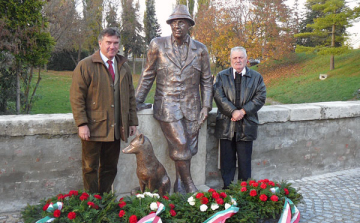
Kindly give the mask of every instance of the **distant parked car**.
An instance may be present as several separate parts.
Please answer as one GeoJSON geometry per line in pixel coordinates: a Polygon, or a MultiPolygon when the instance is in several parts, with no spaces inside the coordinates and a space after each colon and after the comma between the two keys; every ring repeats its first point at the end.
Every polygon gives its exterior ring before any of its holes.
{"type": "Polygon", "coordinates": [[[256,65],[260,63],[260,60],[258,59],[249,59],[249,61],[248,61],[250,65],[251,66],[252,66],[256,65]]]}

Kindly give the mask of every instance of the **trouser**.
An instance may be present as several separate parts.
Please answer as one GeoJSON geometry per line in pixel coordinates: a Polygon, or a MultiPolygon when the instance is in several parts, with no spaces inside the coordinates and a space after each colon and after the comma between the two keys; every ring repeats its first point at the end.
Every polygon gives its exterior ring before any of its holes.
{"type": "Polygon", "coordinates": [[[108,193],[111,191],[111,187],[117,173],[117,166],[120,150],[120,139],[112,142],[101,142],[87,141],[81,140],[82,144],[82,165],[83,177],[84,189],[88,190],[92,193],[99,193],[101,194],[105,192],[108,193]]]}
{"type": "Polygon", "coordinates": [[[167,122],[159,121],[159,123],[167,141],[169,146],[169,152],[170,158],[175,161],[182,160],[191,160],[192,156],[196,154],[198,150],[198,141],[199,125],[197,121],[189,121],[185,119],[183,119],[173,122],[167,122]]]}
{"type": "Polygon", "coordinates": [[[174,193],[178,192],[183,194],[188,193],[193,193],[197,191],[197,189],[192,179],[190,170],[191,160],[192,156],[196,154],[198,150],[198,141],[199,125],[197,121],[189,121],[185,119],[183,119],[173,122],[165,122],[159,121],[162,130],[168,143],[169,149],[169,154],[171,159],[175,161],[176,173],[176,177],[174,185],[174,193]]]}
{"type": "Polygon", "coordinates": [[[238,180],[242,180],[245,181],[251,178],[251,161],[253,141],[236,141],[236,136],[234,136],[232,140],[220,139],[220,165],[222,178],[224,182],[224,188],[228,188],[228,187],[234,179],[236,168],[236,157],[237,155],[238,169],[238,180]]]}

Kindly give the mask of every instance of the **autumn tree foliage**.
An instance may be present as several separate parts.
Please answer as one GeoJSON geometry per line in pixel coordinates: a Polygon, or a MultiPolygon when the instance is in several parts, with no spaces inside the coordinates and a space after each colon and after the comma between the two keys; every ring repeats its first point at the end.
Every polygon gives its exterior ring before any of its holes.
{"type": "Polygon", "coordinates": [[[333,70],[335,66],[334,55],[338,55],[343,53],[349,49],[345,42],[346,40],[346,28],[351,26],[350,20],[353,16],[354,12],[350,8],[345,5],[345,0],[308,0],[308,2],[313,7],[311,7],[313,11],[318,13],[319,16],[313,19],[313,23],[309,23],[306,27],[310,28],[309,32],[305,32],[296,34],[295,37],[300,38],[314,38],[317,40],[317,44],[313,46],[297,46],[296,52],[313,52],[322,55],[330,55],[330,70],[333,70]]]}
{"type": "Polygon", "coordinates": [[[229,65],[229,53],[231,48],[237,46],[243,46],[247,49],[249,58],[255,58],[265,60],[270,58],[275,59],[281,58],[288,53],[294,51],[295,40],[293,36],[296,31],[296,22],[292,16],[291,9],[286,6],[283,0],[259,0],[255,1],[249,0],[242,0],[229,2],[217,1],[213,1],[205,2],[204,7],[199,7],[196,19],[197,24],[194,28],[194,34],[195,38],[207,46],[211,55],[218,65],[224,67],[229,65]]]}

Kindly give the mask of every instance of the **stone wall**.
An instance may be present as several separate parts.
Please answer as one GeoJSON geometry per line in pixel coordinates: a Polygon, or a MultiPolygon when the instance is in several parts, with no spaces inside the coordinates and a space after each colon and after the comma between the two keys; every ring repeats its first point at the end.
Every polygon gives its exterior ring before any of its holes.
{"type": "MultiPolygon", "coordinates": [[[[275,105],[263,107],[259,112],[260,123],[258,138],[254,143],[252,170],[254,179],[268,178],[275,180],[293,180],[308,176],[359,167],[360,137],[360,100],[349,102],[333,102],[291,105],[275,105]]],[[[82,188],[81,161],[81,146],[71,114],[53,114],[45,115],[0,116],[0,192],[2,196],[0,200],[1,212],[19,210],[28,203],[33,204],[40,200],[60,193],[82,188]]],[[[222,184],[218,164],[218,141],[214,135],[216,112],[214,108],[206,124],[200,129],[199,152],[192,160],[192,174],[196,185],[204,184],[216,188],[221,188],[222,184]]],[[[152,117],[152,110],[145,110],[138,114],[140,122],[139,131],[145,134],[152,142],[156,156],[164,164],[173,184],[174,178],[174,164],[168,157],[167,145],[158,124],[152,117]]],[[[114,184],[114,191],[119,194],[126,194],[138,185],[136,174],[136,160],[135,155],[120,154],[118,169],[118,175],[114,184]]],[[[122,143],[123,148],[128,144],[122,143]]]]}

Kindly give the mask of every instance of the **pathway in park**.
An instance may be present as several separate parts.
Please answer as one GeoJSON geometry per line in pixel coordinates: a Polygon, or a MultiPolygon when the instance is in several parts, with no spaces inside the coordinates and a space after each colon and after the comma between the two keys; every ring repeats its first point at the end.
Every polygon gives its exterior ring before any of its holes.
{"type": "MultiPolygon", "coordinates": [[[[360,168],[356,168],[348,170],[335,172],[327,174],[303,178],[300,180],[290,181],[294,187],[299,189],[304,198],[303,202],[298,206],[301,216],[300,223],[360,223],[360,168]]],[[[20,215],[19,212],[3,213],[0,212],[0,223],[18,223],[23,222],[19,220],[20,215]]]]}

